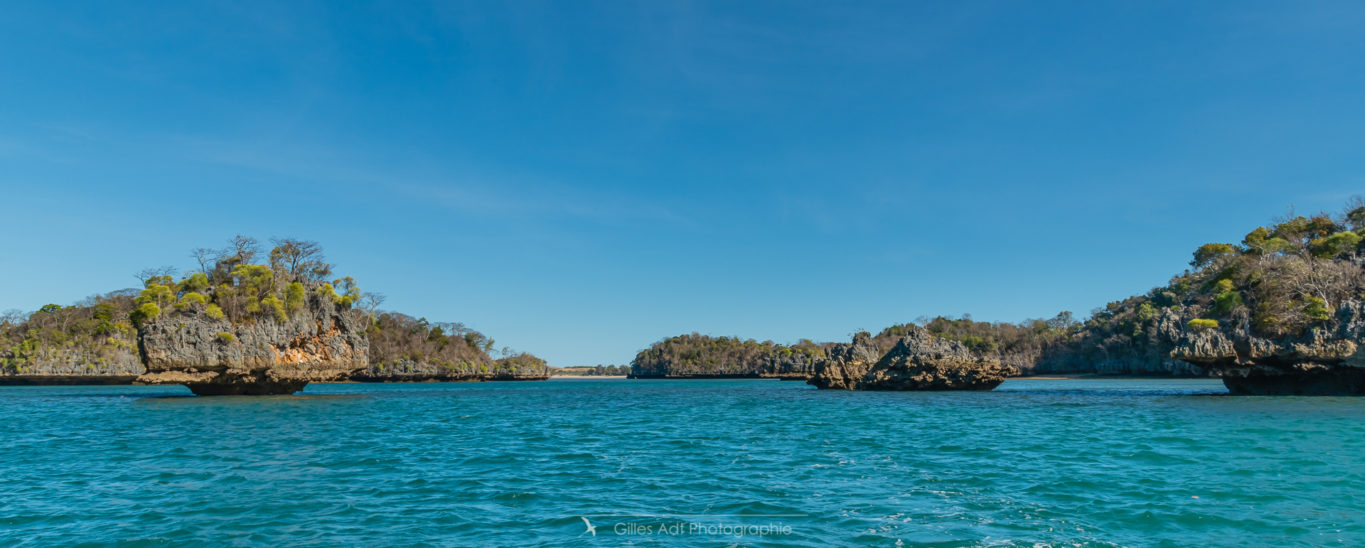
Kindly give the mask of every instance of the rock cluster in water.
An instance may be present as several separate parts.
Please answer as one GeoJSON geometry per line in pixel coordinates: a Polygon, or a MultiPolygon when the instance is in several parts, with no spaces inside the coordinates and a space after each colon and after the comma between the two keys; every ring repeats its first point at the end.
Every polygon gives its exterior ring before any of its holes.
{"type": "Polygon", "coordinates": [[[833,345],[828,349],[826,358],[818,363],[814,375],[806,381],[822,389],[873,390],[991,390],[1003,382],[1007,377],[1018,374],[1018,370],[993,359],[977,356],[961,343],[938,338],[921,328],[914,328],[887,352],[882,354],[867,332],[858,333],[850,344],[833,345]]]}
{"type": "Polygon", "coordinates": [[[1245,322],[1227,329],[1187,330],[1172,352],[1172,356],[1203,368],[1221,377],[1231,393],[1249,395],[1365,395],[1365,303],[1353,300],[1343,303],[1335,313],[1334,329],[1315,328],[1298,337],[1274,340],[1253,335],[1245,322]]]}
{"type": "Polygon", "coordinates": [[[324,295],[310,294],[303,308],[284,321],[272,318],[241,324],[211,318],[201,309],[190,309],[162,316],[141,326],[139,336],[146,371],[136,381],[149,384],[184,384],[197,395],[252,395],[291,394],[300,390],[308,383],[340,380],[368,366],[368,342],[364,330],[364,318],[357,312],[340,308],[324,295]]]}

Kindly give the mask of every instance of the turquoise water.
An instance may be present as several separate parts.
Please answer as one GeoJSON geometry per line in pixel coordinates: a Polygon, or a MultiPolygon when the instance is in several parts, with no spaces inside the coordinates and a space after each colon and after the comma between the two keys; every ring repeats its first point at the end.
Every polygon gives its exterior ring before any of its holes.
{"type": "Polygon", "coordinates": [[[759,545],[763,546],[904,545],[1365,545],[1365,399],[1232,397],[1210,380],[1012,380],[989,393],[859,393],[818,391],[801,383],[772,381],[644,381],[571,379],[535,383],[311,385],[301,396],[197,398],[181,387],[0,387],[0,544],[251,545],[759,545]],[[596,527],[596,535],[586,534],[585,517],[596,527]]]}

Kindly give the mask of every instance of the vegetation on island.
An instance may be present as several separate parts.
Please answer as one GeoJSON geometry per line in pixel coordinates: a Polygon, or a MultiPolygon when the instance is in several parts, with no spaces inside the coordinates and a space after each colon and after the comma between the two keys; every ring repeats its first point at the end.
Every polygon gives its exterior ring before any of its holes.
{"type": "Polygon", "coordinates": [[[459,323],[432,323],[424,318],[414,318],[400,313],[384,312],[375,316],[367,332],[370,343],[370,366],[378,372],[396,370],[422,363],[428,363],[444,371],[473,374],[487,371],[494,361],[487,355],[493,348],[494,340],[459,323]]]}
{"type": "Polygon", "coordinates": [[[1335,312],[1342,304],[1365,297],[1365,278],[1362,274],[1362,237],[1365,233],[1365,204],[1356,199],[1336,216],[1324,213],[1308,216],[1289,214],[1269,225],[1251,230],[1240,243],[1209,243],[1194,250],[1190,268],[1149,292],[1106,305],[1064,339],[1064,344],[1043,356],[1041,364],[1070,366],[1107,360],[1134,363],[1174,362],[1169,356],[1181,327],[1192,330],[1233,329],[1276,341],[1303,337],[1313,330],[1334,331],[1338,325],[1335,312]]]}
{"type": "Polygon", "coordinates": [[[495,350],[495,340],[460,323],[430,322],[424,318],[415,318],[395,312],[379,312],[373,316],[367,333],[370,343],[370,367],[360,376],[369,379],[400,380],[406,377],[439,378],[454,379],[541,377],[548,376],[549,367],[544,360],[526,352],[517,352],[505,347],[498,352],[502,357],[495,359],[491,357],[495,350]]]}
{"type": "Polygon", "coordinates": [[[144,271],[144,287],[135,299],[129,318],[135,326],[155,320],[164,314],[178,312],[203,313],[210,318],[240,324],[267,318],[283,323],[304,308],[308,294],[315,294],[347,310],[366,297],[350,276],[329,280],[334,265],[326,262],[321,246],[315,242],[286,238],[275,240],[265,263],[257,264],[260,243],[252,237],[236,236],[225,249],[198,248],[193,253],[199,268],[176,280],[171,267],[144,271]]]}
{"type": "Polygon", "coordinates": [[[547,361],[527,352],[510,352],[506,355],[494,361],[494,369],[493,373],[497,376],[525,374],[539,376],[548,376],[550,368],[547,361]]]}
{"type": "Polygon", "coordinates": [[[1334,313],[1343,302],[1365,298],[1365,274],[1362,270],[1362,260],[1365,256],[1365,205],[1356,199],[1342,215],[1289,216],[1269,227],[1258,227],[1247,234],[1240,244],[1226,243],[1207,243],[1197,250],[1191,263],[1195,270],[1173,280],[1165,292],[1174,293],[1185,305],[1195,307],[1205,318],[1246,327],[1253,333],[1268,338],[1295,337],[1315,327],[1332,328],[1337,320],[1334,313]]]}

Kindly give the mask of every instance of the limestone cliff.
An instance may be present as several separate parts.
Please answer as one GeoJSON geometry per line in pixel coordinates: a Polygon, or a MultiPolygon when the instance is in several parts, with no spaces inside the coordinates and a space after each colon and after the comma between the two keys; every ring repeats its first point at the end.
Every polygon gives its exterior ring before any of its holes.
{"type": "Polygon", "coordinates": [[[1231,393],[1254,395],[1365,395],[1365,303],[1351,299],[1338,306],[1331,328],[1313,328],[1300,336],[1281,339],[1254,336],[1245,321],[1227,328],[1187,329],[1181,333],[1178,344],[1172,352],[1172,356],[1203,368],[1221,377],[1231,393]]]}
{"type": "Polygon", "coordinates": [[[807,382],[819,388],[857,390],[990,390],[999,385],[1009,376],[1018,374],[1017,370],[996,360],[975,355],[962,343],[938,338],[921,328],[913,328],[894,345],[891,350],[879,356],[879,350],[867,332],[856,334],[851,344],[834,345],[827,349],[827,357],[817,363],[815,374],[807,382]]]}
{"type": "Polygon", "coordinates": [[[165,314],[140,326],[138,332],[146,372],[137,381],[152,384],[185,384],[197,395],[242,394],[290,394],[302,389],[308,382],[342,380],[367,366],[369,344],[365,334],[365,319],[361,314],[340,307],[324,294],[310,292],[303,306],[283,320],[265,315],[240,324],[213,318],[201,307],[191,307],[165,314]]]}

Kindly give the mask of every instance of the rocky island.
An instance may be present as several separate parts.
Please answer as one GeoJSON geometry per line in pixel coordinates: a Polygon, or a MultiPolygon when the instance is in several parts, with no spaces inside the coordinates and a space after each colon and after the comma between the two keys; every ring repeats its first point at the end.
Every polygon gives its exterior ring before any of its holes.
{"type": "Polygon", "coordinates": [[[377,309],[383,297],[361,291],[351,277],[332,278],[333,265],[327,263],[317,242],[280,238],[261,262],[256,240],[238,235],[222,250],[199,249],[194,254],[200,267],[177,279],[168,268],[141,273],[143,288],[94,296],[73,306],[48,305],[28,315],[9,313],[0,318],[0,384],[183,384],[197,395],[258,395],[295,393],[311,382],[357,381],[374,382],[541,380],[549,377],[551,367],[534,355],[503,350],[500,360],[489,356],[495,341],[460,324],[431,324],[426,320],[377,309]]]}
{"type": "Polygon", "coordinates": [[[1173,338],[1171,355],[1221,377],[1231,393],[1251,395],[1365,395],[1365,301],[1365,271],[1361,270],[1365,252],[1365,206],[1358,199],[1341,215],[1287,216],[1271,226],[1254,228],[1240,243],[1209,243],[1196,250],[1190,271],[1175,280],[1170,288],[1183,297],[1176,312],[1185,327],[1173,338]]]}
{"type": "Polygon", "coordinates": [[[210,264],[205,260],[199,270],[177,281],[170,274],[149,275],[129,317],[137,329],[145,372],[136,381],[147,384],[184,384],[196,395],[250,395],[293,394],[310,382],[340,380],[368,366],[367,316],[353,308],[362,294],[351,277],[329,281],[333,267],[323,260],[321,249],[316,243],[288,239],[277,241],[265,264],[254,264],[257,253],[251,240],[239,238],[234,246],[217,254],[210,264]]]}
{"type": "MultiPolygon", "coordinates": [[[[293,394],[309,383],[343,380],[368,366],[368,341],[365,335],[365,316],[342,306],[328,283],[305,291],[302,302],[287,305],[284,314],[274,314],[251,322],[234,323],[221,314],[211,314],[203,303],[194,302],[142,322],[138,329],[146,372],[137,378],[137,382],[148,384],[184,384],[196,395],[248,395],[293,394]]],[[[208,300],[216,300],[210,291],[208,300]]]]}
{"type": "Polygon", "coordinates": [[[868,332],[860,332],[854,336],[852,343],[831,346],[807,383],[823,389],[921,391],[964,390],[991,390],[1019,371],[1013,367],[1002,364],[997,360],[976,355],[960,342],[938,338],[922,328],[915,328],[897,341],[884,355],[868,332]]]}

